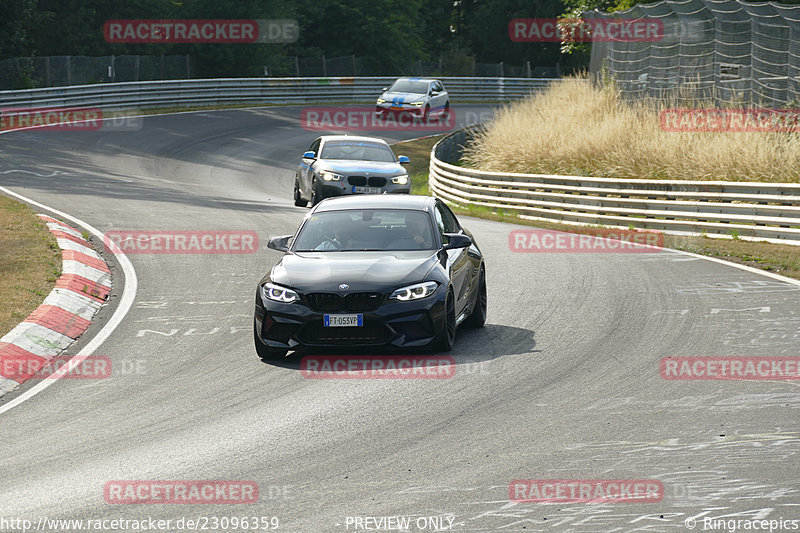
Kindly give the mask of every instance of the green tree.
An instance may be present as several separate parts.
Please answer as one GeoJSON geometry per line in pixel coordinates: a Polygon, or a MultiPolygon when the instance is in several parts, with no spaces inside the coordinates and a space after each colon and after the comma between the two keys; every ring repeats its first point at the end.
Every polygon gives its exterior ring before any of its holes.
{"type": "Polygon", "coordinates": [[[352,55],[367,57],[366,68],[375,73],[390,75],[402,70],[412,61],[428,58],[424,46],[427,36],[423,36],[423,1],[419,0],[331,0],[323,3],[313,0],[302,0],[297,3],[300,28],[300,40],[292,50],[299,55],[319,55],[323,53],[329,57],[352,55]]]}

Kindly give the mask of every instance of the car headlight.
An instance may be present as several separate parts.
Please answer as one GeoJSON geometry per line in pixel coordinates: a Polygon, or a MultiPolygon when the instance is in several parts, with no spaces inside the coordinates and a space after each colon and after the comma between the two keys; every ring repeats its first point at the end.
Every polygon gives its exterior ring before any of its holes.
{"type": "Polygon", "coordinates": [[[262,286],[262,296],[267,299],[283,303],[292,303],[299,300],[298,294],[293,290],[268,282],[262,286]]]}
{"type": "Polygon", "coordinates": [[[412,285],[397,289],[390,295],[390,299],[394,299],[402,301],[418,300],[432,295],[436,290],[438,286],[437,282],[432,281],[412,285]]]}
{"type": "Polygon", "coordinates": [[[407,173],[402,175],[396,176],[391,178],[392,183],[395,184],[399,184],[404,185],[408,183],[408,177],[407,173]]]}
{"type": "Polygon", "coordinates": [[[382,104],[386,102],[387,101],[381,98],[378,98],[377,100],[377,104],[382,104]]]}
{"type": "Polygon", "coordinates": [[[320,177],[325,181],[339,181],[343,179],[343,176],[341,175],[326,171],[324,171],[320,173],[320,177]]]}
{"type": "Polygon", "coordinates": [[[411,105],[416,106],[420,106],[424,104],[426,102],[422,101],[418,101],[420,102],[412,102],[411,105]]]}

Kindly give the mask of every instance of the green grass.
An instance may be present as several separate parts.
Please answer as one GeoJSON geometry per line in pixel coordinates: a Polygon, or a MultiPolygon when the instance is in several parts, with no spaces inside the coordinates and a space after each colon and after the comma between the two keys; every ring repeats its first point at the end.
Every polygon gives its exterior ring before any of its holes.
{"type": "Polygon", "coordinates": [[[61,253],[55,239],[43,221],[26,205],[1,195],[0,196],[0,266],[0,338],[4,335],[36,309],[52,289],[61,273],[61,253]]]}

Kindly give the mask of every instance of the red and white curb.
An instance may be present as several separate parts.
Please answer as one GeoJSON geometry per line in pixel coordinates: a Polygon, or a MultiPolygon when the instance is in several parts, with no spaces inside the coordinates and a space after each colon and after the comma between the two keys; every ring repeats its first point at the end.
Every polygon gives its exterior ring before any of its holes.
{"type": "Polygon", "coordinates": [[[46,223],[62,251],[62,275],[57,281],[55,287],[39,307],[35,310],[21,323],[0,339],[0,397],[14,389],[34,375],[37,369],[42,368],[69,347],[89,326],[91,320],[107,300],[112,285],[110,269],[102,257],[91,248],[79,231],[53,218],[39,214],[40,218],[46,223]]]}

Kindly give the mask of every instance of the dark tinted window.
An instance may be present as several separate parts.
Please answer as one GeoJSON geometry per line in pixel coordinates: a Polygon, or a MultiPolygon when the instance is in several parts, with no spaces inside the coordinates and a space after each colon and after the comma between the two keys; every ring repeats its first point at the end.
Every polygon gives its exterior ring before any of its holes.
{"type": "Polygon", "coordinates": [[[440,232],[447,233],[458,233],[461,229],[454,215],[447,206],[441,203],[437,203],[436,208],[436,213],[437,223],[440,227],[440,232]]]}
{"type": "Polygon", "coordinates": [[[428,82],[405,80],[397,80],[389,89],[390,92],[402,92],[418,94],[427,94],[428,90],[428,82]]]}
{"type": "Polygon", "coordinates": [[[380,251],[425,250],[433,249],[434,243],[430,217],[426,211],[394,209],[353,209],[338,211],[328,211],[315,214],[306,221],[296,238],[293,248],[294,252],[325,251],[380,251]]]}
{"type": "Polygon", "coordinates": [[[337,141],[327,141],[323,146],[321,158],[326,159],[354,160],[384,162],[395,162],[396,158],[391,150],[387,145],[378,143],[361,141],[335,140],[337,141]]]}

